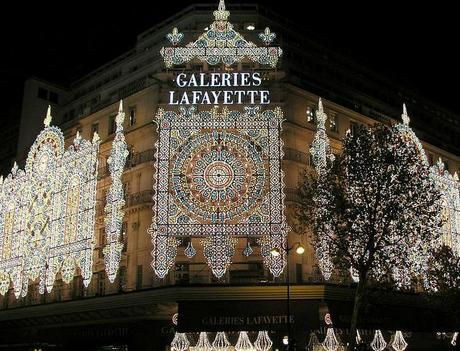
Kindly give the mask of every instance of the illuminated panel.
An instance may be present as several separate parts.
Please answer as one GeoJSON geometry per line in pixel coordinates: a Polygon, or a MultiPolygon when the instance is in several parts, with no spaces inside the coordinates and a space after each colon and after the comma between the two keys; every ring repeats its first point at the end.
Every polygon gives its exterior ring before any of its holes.
{"type": "Polygon", "coordinates": [[[82,139],[78,132],[70,148],[64,150],[64,138],[60,129],[50,125],[51,119],[50,108],[44,122],[45,127],[33,144],[27,158],[25,169],[21,170],[15,165],[5,180],[1,179],[0,189],[0,292],[3,296],[12,284],[16,297],[27,295],[29,281],[39,281],[39,293],[51,292],[57,272],[61,272],[63,280],[67,283],[72,280],[77,266],[80,270],[86,287],[89,283],[92,275],[92,254],[94,246],[94,229],[99,139],[96,133],[92,142],[82,139]]]}
{"type": "MultiPolygon", "coordinates": [[[[220,277],[225,273],[234,254],[234,248],[238,237],[258,237],[265,262],[275,277],[281,273],[285,264],[285,254],[274,257],[269,254],[270,249],[285,247],[287,227],[284,214],[283,172],[281,168],[282,142],[280,135],[283,116],[281,108],[259,112],[260,108],[246,108],[244,112],[214,109],[197,113],[193,107],[189,109],[182,108],[180,113],[160,109],[156,117],[159,139],[156,144],[157,154],[155,166],[154,205],[153,223],[150,230],[154,247],[152,267],[159,277],[164,277],[175,260],[179,238],[202,237],[203,252],[214,275],[220,277]]],[[[197,252],[193,250],[186,253],[190,258],[197,252]]]]}

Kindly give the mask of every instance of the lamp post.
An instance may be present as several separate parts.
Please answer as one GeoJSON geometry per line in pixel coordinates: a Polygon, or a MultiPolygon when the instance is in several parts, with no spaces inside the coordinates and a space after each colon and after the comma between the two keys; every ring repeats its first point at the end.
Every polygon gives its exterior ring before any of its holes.
{"type": "MultiPolygon", "coordinates": [[[[287,348],[288,351],[292,351],[296,349],[295,343],[295,339],[291,335],[291,323],[290,300],[290,283],[289,260],[289,254],[291,250],[295,249],[297,254],[302,255],[305,251],[305,249],[300,242],[295,242],[290,248],[286,243],[286,246],[282,248],[286,253],[286,258],[287,262],[286,267],[287,271],[286,272],[287,299],[287,327],[288,331],[287,348]]],[[[269,252],[273,256],[279,256],[281,253],[279,248],[274,248],[269,252]]]]}

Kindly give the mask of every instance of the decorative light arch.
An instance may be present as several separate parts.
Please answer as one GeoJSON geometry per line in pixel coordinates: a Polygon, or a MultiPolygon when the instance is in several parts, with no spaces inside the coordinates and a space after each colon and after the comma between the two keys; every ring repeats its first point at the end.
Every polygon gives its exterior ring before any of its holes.
{"type": "MultiPolygon", "coordinates": [[[[92,141],[82,139],[78,131],[71,146],[65,150],[63,134],[59,128],[50,125],[52,117],[50,107],[48,109],[43,128],[29,151],[24,170],[19,169],[16,163],[6,179],[0,178],[0,294],[4,295],[12,285],[16,298],[27,295],[29,281],[38,281],[40,294],[52,291],[56,275],[60,272],[64,283],[70,283],[78,266],[85,288],[89,285],[92,275],[95,223],[97,175],[100,138],[95,132],[92,141]]],[[[112,163],[116,164],[116,172],[112,172],[112,185],[110,194],[114,210],[107,213],[120,220],[124,214],[121,209],[123,203],[119,196],[117,184],[121,181],[121,175],[126,157],[126,152],[117,152],[125,146],[122,129],[117,128],[117,136],[113,143],[112,163]]],[[[120,227],[111,227],[112,238],[120,227]]],[[[107,271],[110,278],[113,268],[113,264],[107,271]]],[[[117,126],[124,121],[120,116],[117,120],[117,126]]],[[[114,240],[108,240],[109,246],[114,240]]],[[[107,219],[108,226],[112,223],[107,219]]]]}

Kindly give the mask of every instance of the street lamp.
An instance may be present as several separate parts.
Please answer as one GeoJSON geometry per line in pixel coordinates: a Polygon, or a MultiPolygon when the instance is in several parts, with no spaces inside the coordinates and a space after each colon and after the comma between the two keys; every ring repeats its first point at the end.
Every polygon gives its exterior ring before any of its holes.
{"type": "MultiPolygon", "coordinates": [[[[287,345],[287,350],[291,351],[295,349],[295,339],[291,335],[291,328],[290,297],[290,289],[289,266],[289,254],[291,250],[295,249],[296,253],[300,255],[304,253],[305,249],[300,242],[295,242],[292,246],[288,246],[281,248],[283,250],[286,252],[286,274],[287,296],[287,313],[288,335],[287,340],[283,340],[283,344],[287,345]]],[[[275,257],[279,256],[281,254],[280,248],[274,248],[270,252],[271,255],[275,257]]]]}

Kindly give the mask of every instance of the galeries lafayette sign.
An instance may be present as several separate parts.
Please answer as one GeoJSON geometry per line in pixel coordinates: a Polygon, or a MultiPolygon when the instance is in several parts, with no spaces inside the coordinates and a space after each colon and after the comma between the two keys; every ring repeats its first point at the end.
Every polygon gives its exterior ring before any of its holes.
{"type": "Polygon", "coordinates": [[[221,104],[225,105],[240,104],[258,104],[265,105],[270,103],[270,94],[268,90],[259,90],[262,83],[262,79],[259,72],[250,73],[248,72],[236,72],[234,73],[196,73],[191,74],[181,73],[177,75],[174,81],[177,88],[187,90],[179,92],[173,90],[169,91],[169,105],[217,105],[221,104]]]}

